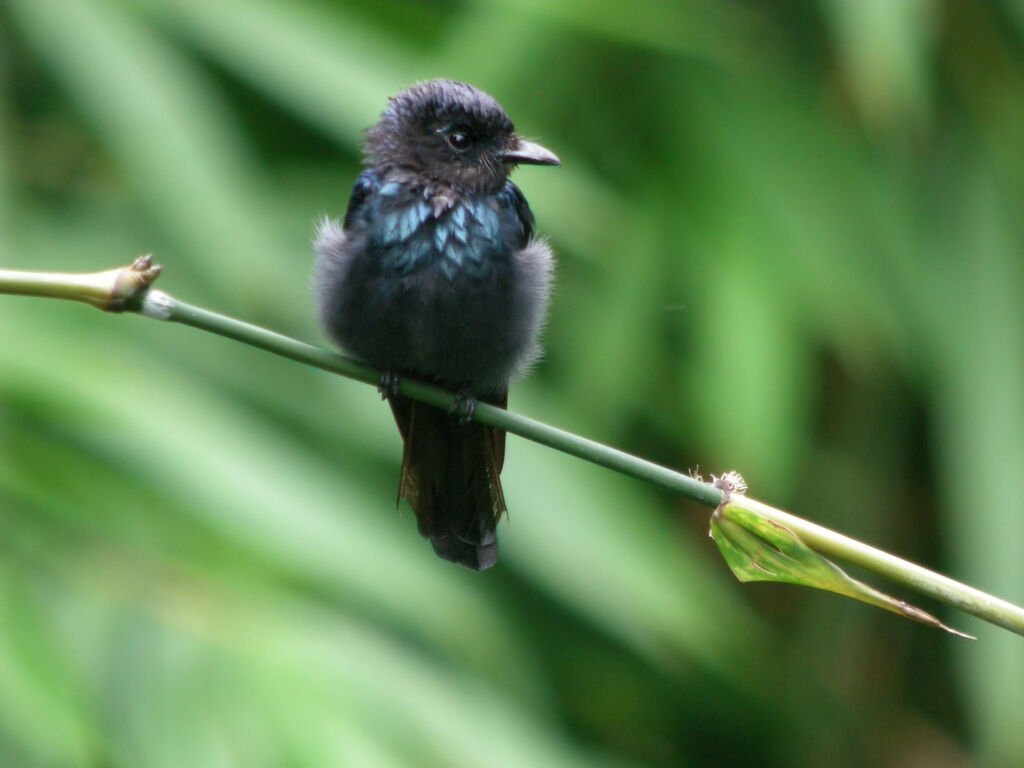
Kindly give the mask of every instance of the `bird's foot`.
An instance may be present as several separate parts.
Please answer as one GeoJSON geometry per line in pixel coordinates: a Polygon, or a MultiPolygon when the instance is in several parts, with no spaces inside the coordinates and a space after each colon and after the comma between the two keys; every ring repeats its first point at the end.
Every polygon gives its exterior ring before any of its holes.
{"type": "Polygon", "coordinates": [[[401,383],[401,377],[396,373],[390,371],[382,373],[377,389],[382,399],[398,395],[401,383]]]}
{"type": "Polygon", "coordinates": [[[457,415],[459,423],[463,425],[469,424],[473,417],[477,403],[477,399],[471,391],[467,389],[461,389],[456,393],[448,412],[449,415],[457,415]]]}

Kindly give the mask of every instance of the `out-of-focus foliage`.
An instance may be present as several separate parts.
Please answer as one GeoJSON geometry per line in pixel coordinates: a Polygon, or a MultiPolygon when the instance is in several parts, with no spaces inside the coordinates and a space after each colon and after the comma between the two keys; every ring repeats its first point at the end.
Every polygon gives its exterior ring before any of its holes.
{"type": "MultiPolygon", "coordinates": [[[[515,174],[561,258],[545,363],[512,393],[511,407],[673,466],[742,470],[756,496],[930,565],[1016,602],[1024,601],[1024,257],[1024,5],[873,0],[808,3],[601,1],[317,3],[187,0],[163,3],[7,0],[0,5],[0,263],[7,268],[89,271],[126,263],[151,250],[166,269],[159,284],[180,298],[318,341],[308,293],[311,223],[322,213],[341,215],[359,165],[359,136],[401,86],[438,75],[468,80],[499,98],[523,132],[556,150],[565,166],[515,174]]],[[[518,439],[509,440],[501,564],[481,575],[436,560],[406,510],[394,513],[399,437],[373,390],[206,334],[61,302],[0,297],[0,766],[678,766],[1022,765],[1024,640],[957,615],[955,624],[981,637],[974,645],[839,598],[773,585],[739,586],[706,538],[707,510],[518,439]]]]}

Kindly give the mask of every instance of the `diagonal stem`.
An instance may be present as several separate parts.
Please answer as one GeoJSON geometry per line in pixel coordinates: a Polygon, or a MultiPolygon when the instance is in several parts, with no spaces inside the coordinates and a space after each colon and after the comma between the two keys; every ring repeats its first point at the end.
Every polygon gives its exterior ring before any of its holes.
{"type": "MultiPolygon", "coordinates": [[[[132,266],[89,275],[0,271],[0,292],[84,301],[108,311],[133,311],[154,319],[180,323],[235,340],[296,361],[376,386],[382,373],[354,360],[243,321],[183,302],[161,291],[147,287],[160,271],[142,256],[132,266]]],[[[811,548],[825,555],[861,568],[1016,633],[1024,636],[1024,608],[1020,607],[814,523],[740,495],[732,495],[731,502],[790,529],[811,548]]],[[[717,507],[724,500],[722,491],[708,483],[594,441],[484,403],[478,403],[472,418],[560,451],[681,494],[707,507],[717,507]]],[[[446,410],[453,405],[455,394],[425,383],[403,378],[399,387],[402,394],[446,410]]]]}

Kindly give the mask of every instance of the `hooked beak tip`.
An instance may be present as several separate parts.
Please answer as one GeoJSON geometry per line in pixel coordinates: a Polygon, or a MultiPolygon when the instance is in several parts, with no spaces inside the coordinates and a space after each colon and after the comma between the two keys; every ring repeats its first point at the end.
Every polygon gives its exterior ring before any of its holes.
{"type": "Polygon", "coordinates": [[[523,164],[557,166],[561,165],[559,158],[553,153],[539,144],[519,138],[510,147],[501,154],[502,161],[513,164],[523,164]]]}

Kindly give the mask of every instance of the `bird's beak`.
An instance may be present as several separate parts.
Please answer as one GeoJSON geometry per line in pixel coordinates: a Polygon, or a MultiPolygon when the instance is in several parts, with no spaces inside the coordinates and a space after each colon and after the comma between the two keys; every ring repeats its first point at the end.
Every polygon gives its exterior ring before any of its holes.
{"type": "Polygon", "coordinates": [[[506,163],[515,164],[523,164],[560,166],[560,161],[556,155],[540,145],[526,140],[516,136],[511,145],[500,154],[501,160],[506,163]]]}

